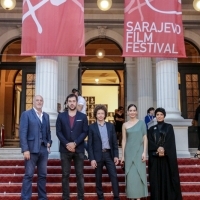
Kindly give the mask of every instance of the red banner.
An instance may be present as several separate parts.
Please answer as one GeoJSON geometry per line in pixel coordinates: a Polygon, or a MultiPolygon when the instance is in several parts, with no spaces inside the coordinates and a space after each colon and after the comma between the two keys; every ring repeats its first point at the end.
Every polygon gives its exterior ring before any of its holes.
{"type": "Polygon", "coordinates": [[[85,45],[84,38],[85,40],[84,32],[85,34],[84,25],[84,0],[23,0],[23,6],[22,29],[22,55],[55,56],[60,56],[64,55],[69,56],[81,56],[85,55],[85,45]]]}
{"type": "Polygon", "coordinates": [[[181,0],[125,0],[125,7],[124,14],[125,12],[124,27],[124,32],[123,55],[125,57],[129,56],[134,57],[185,57],[185,49],[183,33],[182,20],[181,4],[181,0]]]}

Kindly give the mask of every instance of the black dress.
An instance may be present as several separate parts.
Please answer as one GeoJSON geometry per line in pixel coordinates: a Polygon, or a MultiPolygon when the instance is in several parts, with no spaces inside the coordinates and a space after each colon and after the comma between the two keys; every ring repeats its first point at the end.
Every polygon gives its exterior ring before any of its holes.
{"type": "Polygon", "coordinates": [[[149,159],[148,166],[150,185],[151,200],[182,200],[182,196],[181,191],[179,174],[178,167],[176,150],[175,139],[174,131],[172,125],[162,122],[157,125],[151,127],[148,131],[148,149],[149,159]],[[159,157],[156,153],[159,146],[163,146],[165,150],[165,157],[159,157]]]}
{"type": "Polygon", "coordinates": [[[115,123],[115,128],[116,132],[122,132],[122,129],[123,121],[119,121],[115,118],[119,118],[124,119],[124,115],[123,112],[120,116],[117,112],[114,117],[115,123]]]}

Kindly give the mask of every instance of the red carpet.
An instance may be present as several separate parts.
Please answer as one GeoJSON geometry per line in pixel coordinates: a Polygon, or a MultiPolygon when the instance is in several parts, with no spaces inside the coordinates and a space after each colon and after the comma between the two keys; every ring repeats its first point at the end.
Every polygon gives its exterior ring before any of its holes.
{"type": "MultiPolygon", "coordinates": [[[[20,200],[21,185],[24,172],[23,160],[0,160],[0,200],[20,200]]],[[[183,195],[183,200],[200,200],[200,160],[196,159],[178,159],[180,175],[181,183],[181,187],[183,195]]],[[[49,160],[48,165],[47,188],[48,196],[49,200],[61,200],[61,169],[59,160],[49,160]]],[[[93,200],[97,199],[95,191],[95,181],[94,170],[90,167],[90,163],[87,161],[85,161],[84,173],[85,181],[85,200],[93,200]]],[[[112,194],[112,190],[108,175],[104,169],[103,180],[103,186],[106,200],[110,200],[113,199],[112,194]]],[[[120,188],[120,196],[121,200],[126,200],[125,189],[125,180],[124,173],[119,165],[117,168],[118,176],[120,188]]],[[[74,172],[74,167],[72,166],[70,181],[71,199],[74,200],[76,199],[76,178],[74,172]]],[[[33,195],[32,200],[37,200],[37,191],[36,184],[37,178],[35,174],[33,181],[33,195]]]]}

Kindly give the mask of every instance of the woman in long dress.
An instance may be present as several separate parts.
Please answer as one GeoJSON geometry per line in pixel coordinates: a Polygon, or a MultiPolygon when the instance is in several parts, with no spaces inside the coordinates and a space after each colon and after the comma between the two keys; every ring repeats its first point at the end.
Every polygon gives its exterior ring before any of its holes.
{"type": "Polygon", "coordinates": [[[155,114],[157,121],[157,125],[152,126],[148,131],[148,153],[149,157],[148,166],[150,185],[151,200],[182,200],[181,190],[177,159],[175,140],[174,130],[172,125],[164,122],[164,120],[166,113],[164,108],[158,108],[155,110],[155,114]]]}
{"type": "Polygon", "coordinates": [[[144,122],[145,121],[138,120],[137,117],[137,108],[134,104],[130,104],[128,107],[128,111],[127,111],[130,118],[129,121],[128,121],[123,124],[122,131],[122,156],[121,163],[125,162],[125,168],[126,190],[126,194],[127,198],[135,199],[140,200],[140,198],[148,196],[147,182],[146,171],[146,157],[147,145],[146,126],[144,122]]]}

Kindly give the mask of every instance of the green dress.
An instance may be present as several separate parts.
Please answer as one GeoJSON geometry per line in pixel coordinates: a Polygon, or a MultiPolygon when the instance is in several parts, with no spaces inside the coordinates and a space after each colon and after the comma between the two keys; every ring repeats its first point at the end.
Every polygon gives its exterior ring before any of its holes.
{"type": "Polygon", "coordinates": [[[144,122],[144,121],[139,120],[135,125],[127,129],[126,130],[126,136],[125,157],[125,164],[126,192],[127,198],[139,198],[148,196],[147,182],[146,169],[146,162],[142,162],[142,154],[144,150],[144,147],[143,136],[146,135],[146,126],[144,122]]]}

